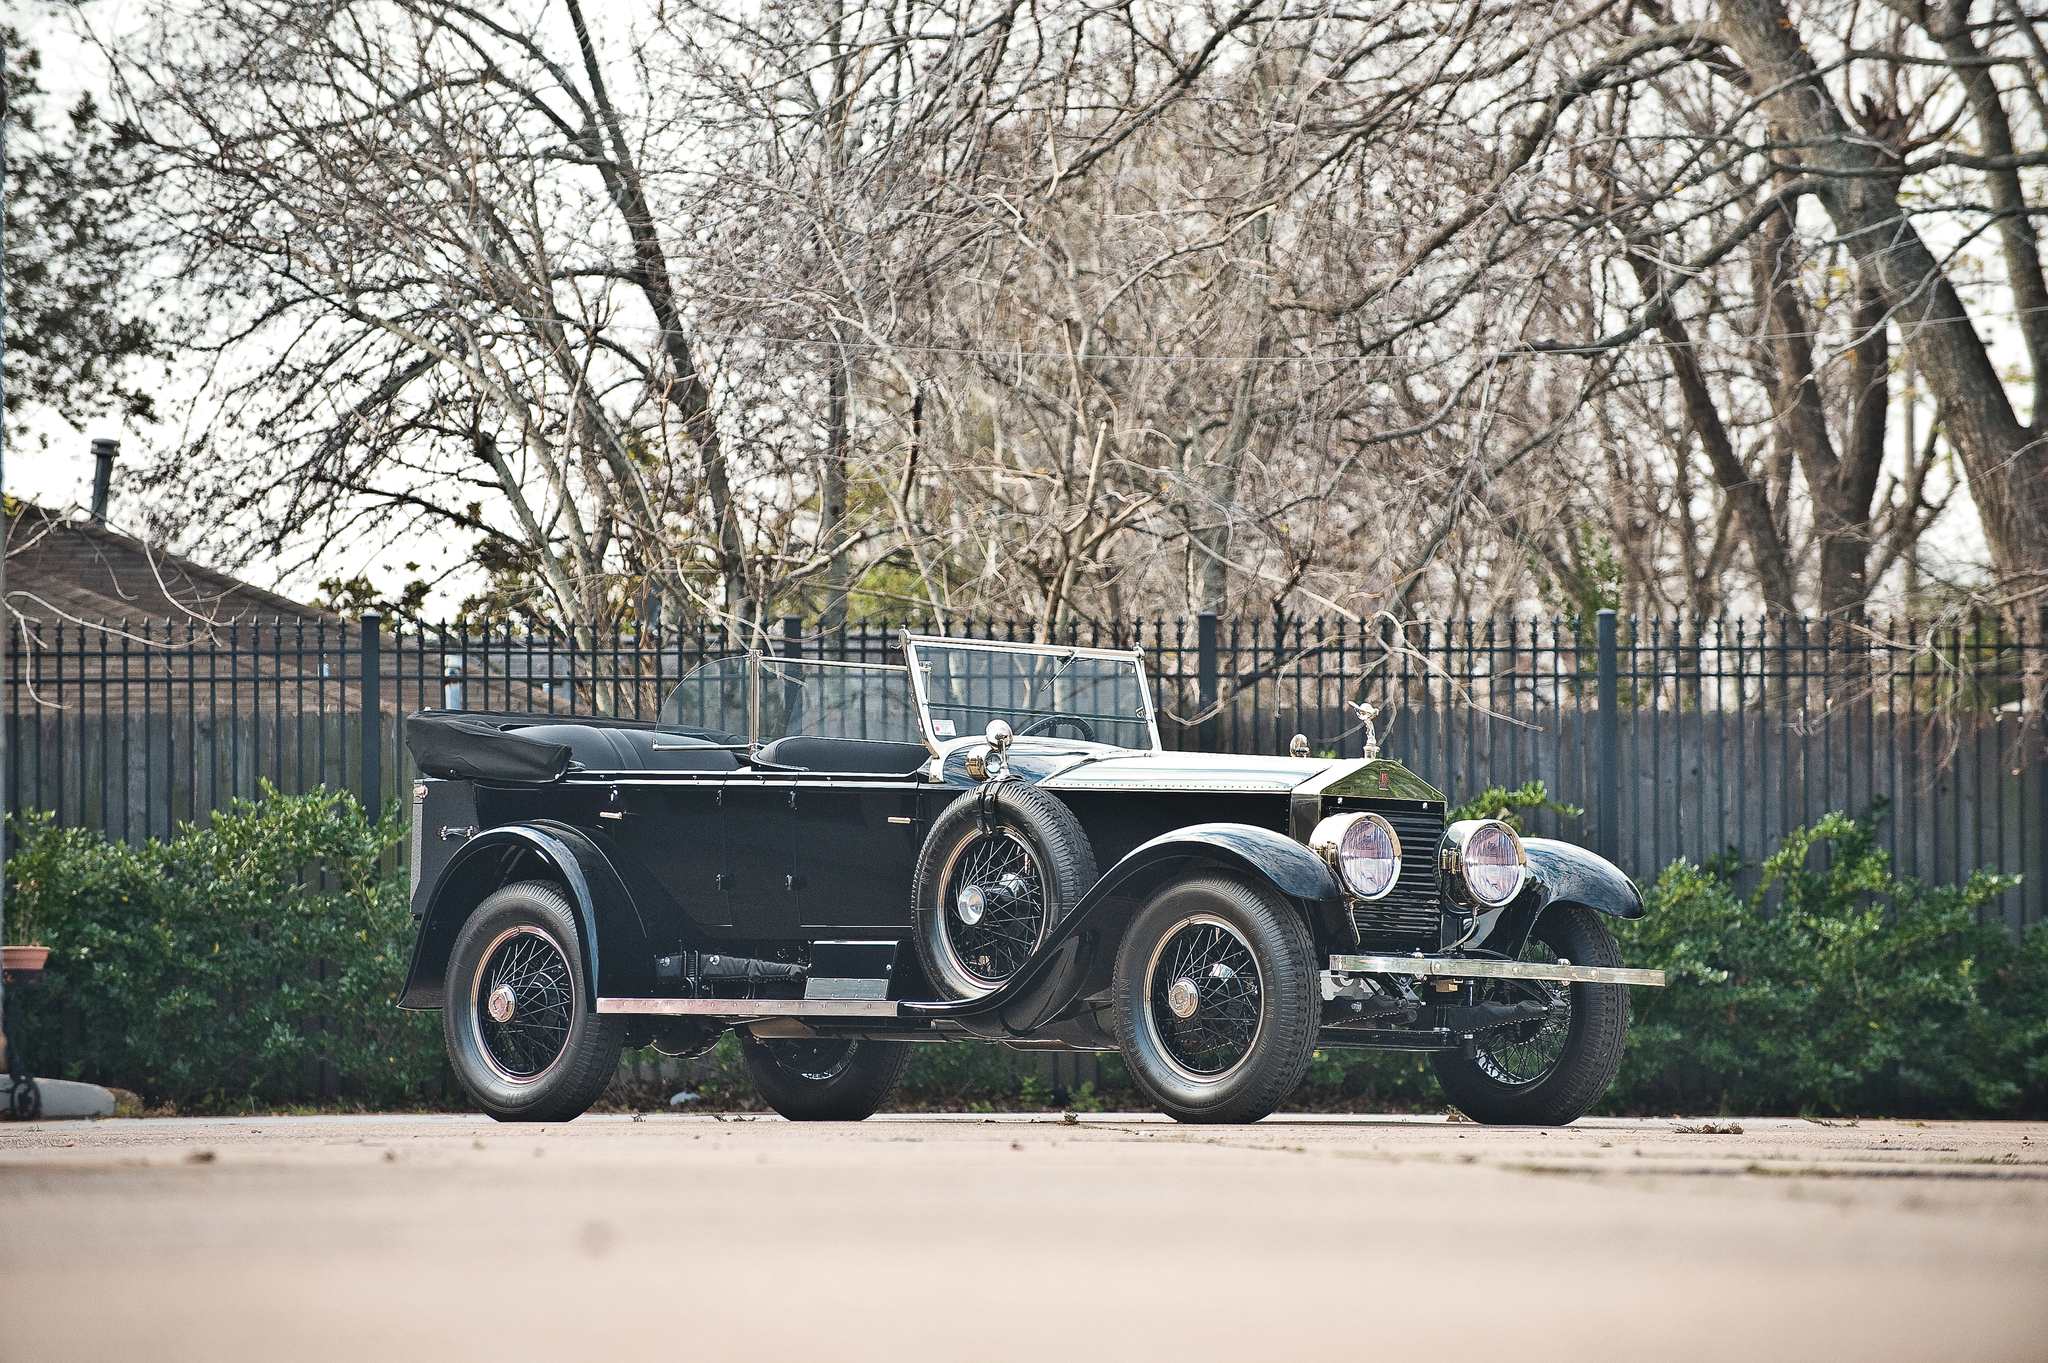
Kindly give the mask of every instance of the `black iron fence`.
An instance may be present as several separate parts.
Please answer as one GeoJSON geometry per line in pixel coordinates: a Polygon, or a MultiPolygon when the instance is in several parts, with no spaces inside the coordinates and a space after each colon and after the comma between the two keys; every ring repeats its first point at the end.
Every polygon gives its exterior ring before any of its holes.
{"type": "MultiPolygon", "coordinates": [[[[1062,632],[1059,642],[1143,650],[1169,748],[1282,753],[1297,732],[1319,753],[1357,756],[1365,735],[1349,701],[1371,700],[1382,746],[1461,802],[1491,788],[1542,780],[1552,799],[1583,813],[1534,815],[1534,831],[1588,842],[1643,880],[1677,856],[1763,855],[1784,832],[1833,810],[1891,806],[1883,835],[1903,874],[1946,882],[1986,865],[2027,876],[1995,909],[2015,932],[2048,912],[2047,620],[2015,630],[1984,621],[1856,629],[1797,621],[1619,621],[1605,611],[1598,619],[1272,625],[1214,619],[1081,625],[1062,632]]],[[[399,718],[422,707],[655,717],[666,690],[700,662],[739,645],[712,630],[592,641],[544,634],[448,629],[396,633],[332,618],[233,626],[162,624],[17,626],[9,641],[7,809],[39,808],[130,840],[159,835],[270,782],[289,792],[324,785],[392,799],[411,783],[399,718]]],[[[770,641],[783,655],[887,661],[900,657],[898,627],[874,622],[820,633],[790,619],[770,641]]],[[[910,624],[914,631],[1027,640],[1026,626],[910,624]]]]}

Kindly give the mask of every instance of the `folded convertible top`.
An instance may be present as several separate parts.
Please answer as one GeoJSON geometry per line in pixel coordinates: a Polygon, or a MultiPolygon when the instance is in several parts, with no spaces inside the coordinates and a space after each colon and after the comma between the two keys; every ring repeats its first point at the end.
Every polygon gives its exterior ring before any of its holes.
{"type": "Polygon", "coordinates": [[[405,723],[405,740],[422,774],[439,779],[479,779],[524,782],[548,782],[558,779],[567,769],[573,756],[570,746],[524,737],[487,720],[450,713],[427,712],[410,716],[405,723]]]}

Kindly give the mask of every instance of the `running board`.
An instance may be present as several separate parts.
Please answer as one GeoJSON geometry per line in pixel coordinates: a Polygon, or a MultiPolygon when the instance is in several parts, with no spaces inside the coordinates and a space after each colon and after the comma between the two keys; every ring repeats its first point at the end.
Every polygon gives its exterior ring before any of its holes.
{"type": "Polygon", "coordinates": [[[814,1018],[868,1018],[901,1016],[899,1002],[891,1000],[823,999],[708,999],[600,997],[596,1002],[596,1013],[679,1015],[750,1019],[774,1017],[814,1018]]]}
{"type": "Polygon", "coordinates": [[[1387,955],[1332,955],[1329,972],[1343,974],[1390,974],[1420,977],[1427,976],[1467,979],[1490,978],[1540,979],[1592,983],[1655,986],[1666,985],[1666,976],[1663,970],[1599,967],[1459,958],[1387,955]]]}

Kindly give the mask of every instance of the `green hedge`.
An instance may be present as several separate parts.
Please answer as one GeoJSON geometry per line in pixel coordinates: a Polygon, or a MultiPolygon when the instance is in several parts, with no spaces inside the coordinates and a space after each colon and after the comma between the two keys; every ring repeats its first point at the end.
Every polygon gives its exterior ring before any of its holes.
{"type": "Polygon", "coordinates": [[[1889,854],[1875,843],[1882,805],[1860,820],[1837,813],[1791,835],[1761,866],[1761,884],[1746,897],[1734,890],[1728,865],[1672,864],[1646,893],[1649,914],[1618,932],[1627,961],[1668,971],[1669,988],[1634,991],[1635,1027],[1612,1103],[1652,1111],[1975,1116],[2042,1112],[2048,1105],[2048,923],[2036,924],[2016,945],[2002,929],[1980,924],[1979,912],[2018,880],[1979,870],[1963,886],[1935,887],[1894,877],[1889,854]]]}
{"type": "MultiPolygon", "coordinates": [[[[132,1090],[185,1111],[301,1103],[317,1059],[341,1072],[345,1097],[370,1107],[420,1104],[437,1096],[445,1065],[437,1017],[395,1008],[412,941],[404,882],[382,868],[402,829],[394,812],[373,825],[349,795],[265,796],[137,850],[35,814],[11,823],[8,937],[53,948],[47,988],[29,994],[21,1045],[38,1067],[132,1090]]],[[[1874,835],[1882,808],[1859,821],[1837,814],[1793,835],[1761,866],[1761,886],[1745,896],[1734,887],[1740,863],[1674,864],[1646,892],[1649,916],[1619,929],[1625,960],[1671,972],[1670,988],[1634,990],[1636,1024],[1608,1112],[2008,1116],[2048,1111],[2048,924],[2015,943],[1976,914],[2014,882],[1983,871],[1958,888],[1897,880],[1874,835]]],[[[998,1047],[920,1047],[903,1096],[908,1106],[1039,1107],[1056,1098],[1024,1057],[998,1047]]],[[[1440,1110],[1443,1101],[1425,1060],[1405,1054],[1321,1051],[1291,1105],[1308,1110],[1440,1110]]],[[[692,1080],[710,1103],[741,1103],[751,1088],[730,1044],[699,1065],[692,1080]]],[[[1056,1096],[1077,1109],[1125,1107],[1140,1100],[1112,1057],[1099,1090],[1056,1096]]],[[[1481,796],[1488,812],[1538,807],[1541,789],[1481,796]]]]}
{"type": "Polygon", "coordinates": [[[265,795],[135,849],[90,830],[57,828],[49,815],[33,814],[9,822],[7,925],[10,941],[38,941],[52,949],[45,987],[24,993],[23,1054],[41,1070],[124,1088],[186,1110],[302,1101],[320,1059],[346,1076],[348,1094],[373,1107],[412,1101],[444,1071],[438,1016],[396,1009],[413,937],[405,884],[380,865],[404,831],[395,812],[374,825],[349,795],[282,796],[266,787],[265,795]]]}

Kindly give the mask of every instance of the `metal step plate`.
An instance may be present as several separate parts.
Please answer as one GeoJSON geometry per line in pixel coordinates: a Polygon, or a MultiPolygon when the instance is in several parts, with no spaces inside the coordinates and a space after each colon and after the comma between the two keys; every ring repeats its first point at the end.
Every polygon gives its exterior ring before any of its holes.
{"type": "Polygon", "coordinates": [[[600,997],[595,1004],[597,1013],[683,1015],[740,1018],[790,1017],[829,1018],[868,1018],[901,1016],[898,1001],[843,999],[705,999],[600,997]]]}

